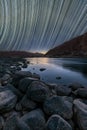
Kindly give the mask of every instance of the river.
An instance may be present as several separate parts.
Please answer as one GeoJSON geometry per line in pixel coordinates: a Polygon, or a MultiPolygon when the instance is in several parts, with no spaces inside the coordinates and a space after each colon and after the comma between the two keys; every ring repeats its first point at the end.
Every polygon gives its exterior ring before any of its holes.
{"type": "Polygon", "coordinates": [[[31,73],[36,73],[40,75],[41,76],[41,80],[47,82],[47,83],[60,84],[67,85],[73,83],[79,83],[85,86],[87,86],[87,59],[75,58],[29,58],[26,60],[30,61],[30,63],[28,67],[29,68],[23,69],[26,70],[33,72],[31,73]],[[40,71],[40,68],[44,68],[44,70],[42,71],[40,71]]]}

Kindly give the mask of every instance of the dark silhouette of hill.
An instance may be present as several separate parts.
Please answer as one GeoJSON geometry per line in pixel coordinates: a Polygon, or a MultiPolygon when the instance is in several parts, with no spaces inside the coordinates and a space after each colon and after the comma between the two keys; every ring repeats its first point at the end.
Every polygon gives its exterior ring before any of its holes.
{"type": "Polygon", "coordinates": [[[75,38],[60,45],[48,51],[45,55],[45,56],[52,57],[87,57],[87,33],[84,34],[75,38]]]}
{"type": "Polygon", "coordinates": [[[0,51],[0,57],[22,57],[20,58],[24,57],[22,58],[29,57],[42,57],[44,55],[40,53],[34,53],[23,51],[0,51]]]}

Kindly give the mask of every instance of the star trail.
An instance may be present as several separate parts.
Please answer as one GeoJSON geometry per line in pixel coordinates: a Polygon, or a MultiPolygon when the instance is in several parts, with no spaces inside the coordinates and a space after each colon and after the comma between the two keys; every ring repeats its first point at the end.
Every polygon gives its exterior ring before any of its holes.
{"type": "Polygon", "coordinates": [[[71,39],[84,33],[87,32],[87,0],[0,0],[0,50],[18,50],[37,51],[46,51],[56,46],[61,44],[66,41],[71,39]]]}

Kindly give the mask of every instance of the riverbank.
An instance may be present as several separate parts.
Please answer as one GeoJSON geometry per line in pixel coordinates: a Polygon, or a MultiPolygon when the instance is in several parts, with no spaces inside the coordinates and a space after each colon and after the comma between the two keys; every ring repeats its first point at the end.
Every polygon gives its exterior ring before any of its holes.
{"type": "Polygon", "coordinates": [[[86,88],[78,83],[79,84],[71,84],[67,86],[47,84],[47,83],[41,81],[40,75],[33,73],[29,71],[22,71],[22,68],[26,68],[28,66],[29,62],[28,63],[25,59],[19,58],[4,58],[0,59],[0,111],[0,129],[3,130],[60,130],[58,129],[65,130],[87,130],[87,125],[86,127],[87,121],[87,88],[86,88]]]}

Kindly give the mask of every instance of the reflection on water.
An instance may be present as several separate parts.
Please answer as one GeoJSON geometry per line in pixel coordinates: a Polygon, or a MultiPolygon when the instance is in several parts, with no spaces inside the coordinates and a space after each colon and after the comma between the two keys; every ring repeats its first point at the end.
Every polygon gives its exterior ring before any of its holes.
{"type": "Polygon", "coordinates": [[[41,78],[41,80],[45,81],[46,82],[50,83],[65,84],[63,85],[69,84],[73,82],[79,82],[84,85],[87,85],[87,59],[70,58],[69,58],[28,58],[28,60],[29,60],[31,64],[28,65],[30,66],[26,69],[24,70],[28,70],[32,72],[32,73],[36,73],[40,74],[41,78]],[[46,70],[44,71],[40,71],[40,68],[46,68],[46,70]],[[58,77],[62,77],[60,79],[56,78],[58,77]]]}

